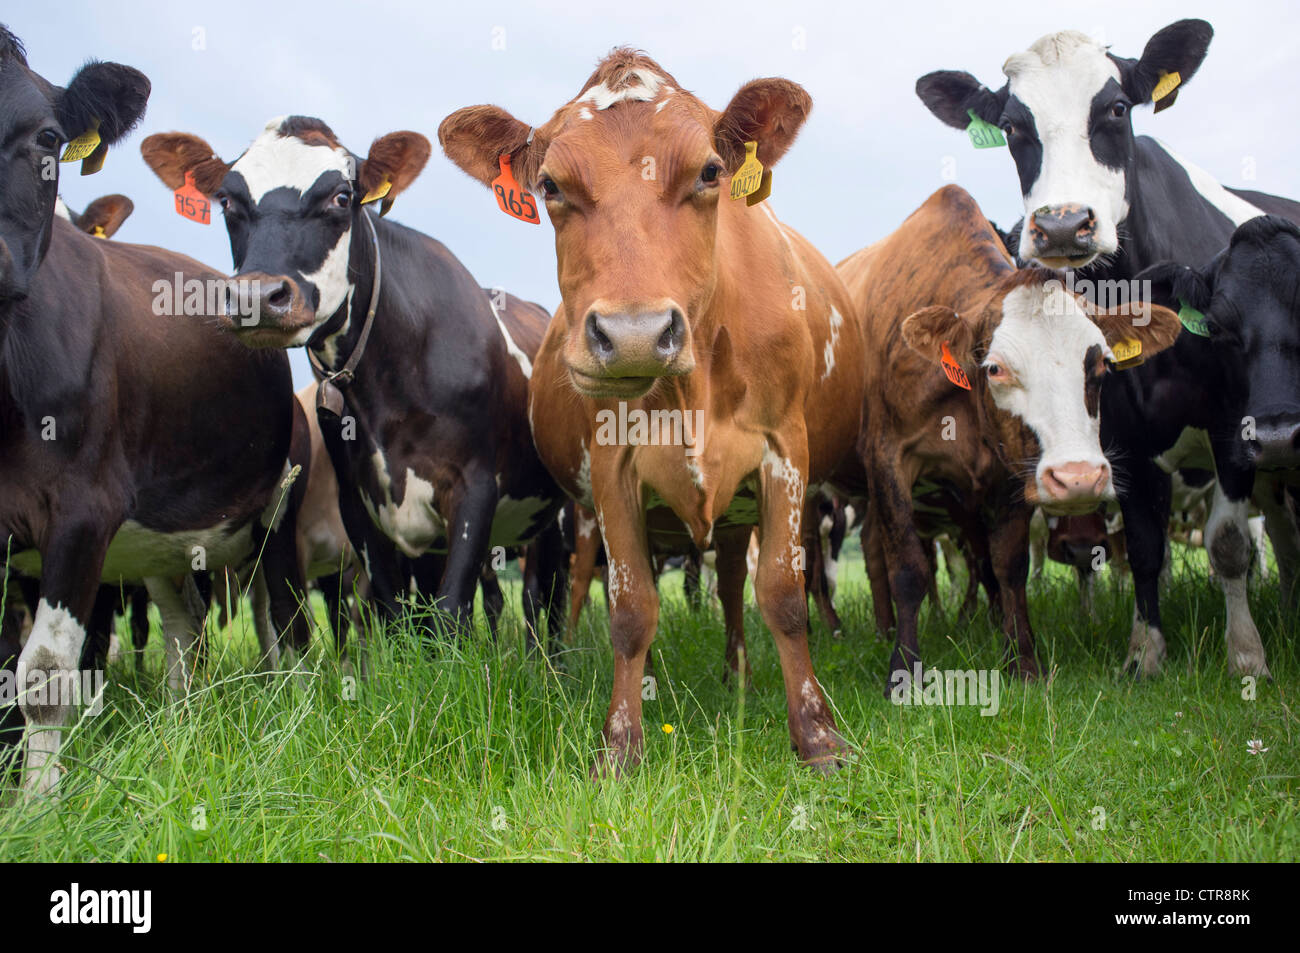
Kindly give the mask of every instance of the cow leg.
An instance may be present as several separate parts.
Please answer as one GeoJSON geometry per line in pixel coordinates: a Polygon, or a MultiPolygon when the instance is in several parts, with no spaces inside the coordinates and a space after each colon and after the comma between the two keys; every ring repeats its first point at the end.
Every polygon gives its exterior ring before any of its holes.
{"type": "Polygon", "coordinates": [[[703,595],[701,585],[701,555],[698,549],[692,548],[691,552],[687,553],[683,562],[683,592],[689,609],[693,612],[699,612],[703,606],[703,595]]]}
{"type": "Polygon", "coordinates": [[[346,597],[342,589],[342,573],[332,573],[317,577],[314,581],[321,593],[326,606],[327,619],[338,657],[341,662],[347,659],[347,651],[348,622],[345,610],[346,597]]]}
{"type": "Polygon", "coordinates": [[[895,604],[897,618],[894,650],[891,655],[885,689],[886,698],[899,697],[900,692],[906,692],[910,683],[919,679],[920,663],[918,632],[918,613],[928,590],[928,565],[924,545],[913,523],[910,496],[900,488],[892,474],[874,479],[871,487],[876,496],[873,506],[878,509],[884,549],[889,568],[889,590],[895,604]]]}
{"type": "Polygon", "coordinates": [[[594,576],[601,543],[595,514],[579,505],[575,505],[575,550],[571,561],[569,613],[568,631],[576,634],[581,613],[587,602],[590,587],[594,576]]]}
{"type": "Polygon", "coordinates": [[[478,586],[479,570],[487,558],[491,529],[499,495],[494,474],[483,467],[466,473],[465,482],[441,510],[447,514],[448,550],[445,569],[437,593],[437,606],[449,613],[458,632],[466,632],[472,628],[473,598],[478,586]]]}
{"type": "Polygon", "coordinates": [[[18,661],[16,681],[19,692],[19,706],[26,722],[25,737],[27,744],[24,785],[30,793],[49,793],[58,784],[57,762],[63,728],[72,711],[78,665],[98,587],[104,559],[117,521],[82,518],[53,523],[48,534],[49,543],[42,554],[43,574],[32,630],[18,661]]]}
{"type": "Polygon", "coordinates": [[[718,586],[718,595],[722,604],[726,637],[725,663],[722,679],[725,684],[734,676],[749,685],[750,668],[746,650],[744,630],[744,587],[748,572],[746,561],[749,533],[740,533],[736,539],[720,536],[716,543],[718,586]]]}
{"type": "Polygon", "coordinates": [[[87,628],[87,637],[84,644],[79,668],[86,670],[94,670],[103,669],[107,664],[114,624],[114,617],[119,599],[117,587],[101,585],[96,594],[87,628]]]}
{"type": "Polygon", "coordinates": [[[484,613],[486,618],[490,634],[494,641],[497,637],[500,617],[504,609],[505,597],[496,573],[489,563],[485,562],[480,570],[479,585],[482,596],[484,613]]]}
{"type": "Polygon", "coordinates": [[[1138,674],[1150,677],[1159,674],[1166,652],[1166,643],[1162,632],[1159,602],[1159,580],[1165,557],[1171,487],[1169,475],[1149,460],[1131,461],[1132,473],[1120,477],[1117,482],[1130,488],[1119,499],[1124,522],[1125,545],[1134,582],[1135,612],[1128,653],[1123,668],[1135,667],[1138,674]]]}
{"type": "MultiPolygon", "coordinates": [[[[833,517],[823,517],[818,506],[810,502],[805,511],[805,519],[804,542],[805,552],[809,553],[809,563],[804,569],[805,586],[811,595],[824,622],[830,630],[834,638],[842,638],[842,624],[833,603],[833,576],[836,566],[830,555],[830,534],[833,527],[833,517]],[[828,521],[831,525],[822,525],[828,521]]],[[[811,621],[807,629],[811,633],[811,621]]]]}
{"type": "MultiPolygon", "coordinates": [[[[1241,490],[1240,486],[1224,486],[1238,481],[1224,479],[1222,473],[1215,487],[1213,504],[1205,535],[1207,553],[1224,591],[1227,609],[1226,643],[1230,673],[1270,677],[1261,640],[1249,608],[1247,580],[1252,557],[1248,521],[1249,495],[1233,500],[1229,495],[1234,489],[1241,490]]],[[[1247,494],[1254,479],[1243,482],[1247,494]]]]}
{"type": "Polygon", "coordinates": [[[889,570],[880,527],[875,515],[877,508],[874,504],[868,504],[864,517],[860,541],[869,582],[876,627],[876,639],[884,641],[895,627],[895,619],[892,596],[889,587],[889,570]]]}
{"type": "Polygon", "coordinates": [[[1029,536],[1032,511],[1029,507],[1012,505],[999,508],[998,518],[989,529],[988,541],[991,563],[997,579],[1003,619],[1003,630],[1006,641],[1007,665],[1011,673],[1027,679],[1039,677],[1040,669],[1034,639],[1028,616],[1026,591],[1029,569],[1029,536]]]}
{"type": "Polygon", "coordinates": [[[137,673],[144,671],[144,651],[147,645],[150,626],[148,613],[149,601],[147,589],[143,586],[132,586],[130,598],[130,625],[132,636],[134,667],[137,673]]]}
{"type": "Polygon", "coordinates": [[[566,637],[565,627],[568,590],[567,560],[562,529],[557,520],[542,531],[537,542],[541,563],[539,567],[539,579],[546,615],[548,653],[554,664],[558,662],[566,637]]]}
{"type": "Polygon", "coordinates": [[[1266,530],[1273,549],[1278,569],[1280,602],[1285,613],[1292,613],[1296,606],[1297,571],[1300,567],[1300,530],[1297,525],[1297,514],[1290,504],[1286,486],[1283,482],[1270,477],[1257,479],[1254,499],[1264,515],[1266,530]]]}
{"type": "Polygon", "coordinates": [[[1081,613],[1083,617],[1091,620],[1095,618],[1094,609],[1094,597],[1096,573],[1088,566],[1075,566],[1078,583],[1081,613]]]}
{"type": "Polygon", "coordinates": [[[812,667],[806,632],[808,606],[802,571],[805,563],[802,531],[808,454],[805,435],[799,432],[796,445],[773,447],[772,437],[759,470],[760,512],[758,565],[754,583],[757,605],[775,640],[785,684],[790,735],[801,762],[824,772],[837,767],[848,746],[839,734],[812,667]]]}
{"type": "Polygon", "coordinates": [[[603,493],[602,474],[592,472],[599,525],[608,556],[606,593],[610,615],[610,636],[614,652],[614,674],[611,698],[603,730],[604,752],[594,767],[593,774],[619,776],[639,763],[643,752],[641,693],[647,655],[657,629],[659,602],[649,551],[639,487],[628,493],[630,488],[615,484],[603,493]]]}
{"type": "Polygon", "coordinates": [[[296,540],[296,514],[289,512],[284,516],[279,525],[268,532],[261,556],[261,573],[265,578],[271,621],[275,629],[275,639],[288,642],[288,648],[300,657],[307,652],[310,644],[309,604],[303,568],[298,556],[296,540]]]}
{"type": "Polygon", "coordinates": [[[144,580],[149,596],[158,608],[161,620],[165,645],[165,670],[169,691],[175,696],[185,695],[192,685],[198,632],[202,620],[196,616],[191,600],[187,600],[184,588],[193,581],[188,575],[175,579],[164,577],[149,577],[144,580]]]}

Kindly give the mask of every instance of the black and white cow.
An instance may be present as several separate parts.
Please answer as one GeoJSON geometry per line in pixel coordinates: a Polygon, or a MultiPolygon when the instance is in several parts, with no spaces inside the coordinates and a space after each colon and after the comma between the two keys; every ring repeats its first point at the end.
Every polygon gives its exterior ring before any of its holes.
{"type": "MultiPolygon", "coordinates": [[[[1204,20],[1182,20],[1155,33],[1137,59],[1119,57],[1085,34],[1069,31],[1048,35],[1005,62],[1006,84],[992,91],[968,73],[942,70],[919,79],[916,93],[939,119],[963,129],[976,120],[1000,127],[1019,173],[1025,212],[1015,251],[1023,259],[1074,272],[1110,298],[1125,296],[1142,270],[1165,261],[1201,268],[1226,246],[1236,226],[1269,212],[1300,222],[1300,203],[1258,192],[1229,189],[1152,138],[1133,135],[1131,111],[1154,100],[1157,112],[1171,105],[1203,60],[1214,31],[1204,20]]],[[[1240,458],[1232,453],[1242,425],[1225,432],[1225,413],[1234,404],[1225,396],[1240,386],[1212,340],[1184,331],[1174,346],[1102,390],[1103,440],[1115,469],[1136,596],[1136,610],[1126,663],[1148,675],[1159,671],[1165,652],[1157,593],[1169,510],[1169,470],[1214,465],[1220,479],[1208,548],[1227,600],[1229,663],[1235,673],[1267,675],[1265,654],[1247,604],[1245,566],[1250,562],[1247,509],[1254,472],[1235,472],[1240,458]],[[1215,547],[1215,533],[1227,540],[1215,547]]],[[[1275,489],[1261,486],[1256,499],[1264,510],[1279,559],[1287,552],[1278,537],[1294,533],[1294,524],[1275,489]]],[[[1176,309],[1178,301],[1156,298],[1176,309]]]]}
{"type": "Polygon", "coordinates": [[[260,556],[274,587],[276,624],[303,646],[308,633],[293,593],[302,589],[295,570],[292,508],[282,504],[294,402],[287,359],[278,353],[251,355],[204,317],[158,315],[155,282],[224,280],[197,262],[159,249],[97,240],[56,215],[59,153],[68,142],[93,149],[85,160],[92,170],[143,115],[151,84],[143,74],[124,65],[91,62],[61,89],[30,70],[19,41],[0,27],[0,548],[6,555],[5,571],[41,577],[32,630],[17,662],[18,703],[26,722],[28,788],[47,791],[56,783],[61,732],[72,709],[72,688],[100,582],[144,581],[160,610],[167,642],[169,682],[182,690],[196,633],[184,592],[200,551],[210,569],[260,556]]]}
{"type": "MultiPolygon", "coordinates": [[[[413,559],[419,588],[462,622],[470,616],[481,567],[492,548],[538,543],[525,569],[541,578],[549,600],[564,598],[562,539],[552,527],[562,496],[536,454],[526,407],[528,377],[550,315],[538,305],[480,288],[462,264],[438,241],[375,214],[365,202],[382,198],[384,209],[419,175],[430,153],[429,141],[415,132],[395,132],[375,140],[365,158],[352,154],[319,119],[296,116],[271,120],[239,159],[227,164],[201,139],[182,132],[149,136],[141,147],[146,161],[167,185],[178,189],[188,176],[223,209],[237,277],[262,282],[261,323],[248,327],[233,321],[231,329],[249,345],[280,348],[306,345],[319,374],[345,392],[346,410],[321,415],[322,431],[339,480],[342,517],[380,605],[391,611],[407,577],[400,558],[413,559]]],[[[548,613],[553,639],[561,629],[562,610],[548,613]]]]}

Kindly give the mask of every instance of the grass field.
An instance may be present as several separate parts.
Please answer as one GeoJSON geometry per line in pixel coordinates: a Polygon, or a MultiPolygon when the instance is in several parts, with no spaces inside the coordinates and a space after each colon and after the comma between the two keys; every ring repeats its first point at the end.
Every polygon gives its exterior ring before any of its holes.
{"type": "MultiPolygon", "coordinates": [[[[827,779],[799,767],[789,748],[780,673],[770,636],[752,606],[746,623],[755,680],[744,693],[721,684],[723,633],[720,610],[692,615],[680,597],[680,572],[665,576],[660,633],[654,647],[659,697],[646,703],[646,759],[629,781],[596,783],[587,779],[605,712],[612,662],[599,588],[558,674],[523,654],[517,605],[498,645],[485,637],[429,653],[405,630],[372,641],[372,675],[352,693],[331,651],[314,648],[299,674],[252,675],[255,641],[242,622],[214,638],[216,657],[191,696],[173,704],[161,686],[161,646],[152,645],[141,677],[126,660],[110,668],[105,710],[68,734],[59,799],[28,802],[9,787],[0,810],[0,860],[337,860],[1293,860],[1300,856],[1300,785],[1297,622],[1280,616],[1275,585],[1256,583],[1253,601],[1275,679],[1249,701],[1224,664],[1222,599],[1203,571],[1203,554],[1183,554],[1164,603],[1170,655],[1163,678],[1140,683],[1120,674],[1131,617],[1131,597],[1104,574],[1097,587],[1097,622],[1081,617],[1072,575],[1055,571],[1030,590],[1031,613],[1051,677],[1031,685],[1003,683],[998,714],[984,717],[977,707],[898,707],[882,697],[889,647],[875,637],[860,553],[849,544],[839,578],[846,636],[836,641],[816,622],[811,649],[817,673],[857,754],[849,766],[827,779]],[[1269,750],[1252,755],[1252,738],[1269,750]]],[[[960,669],[997,667],[1000,638],[984,618],[960,630],[950,621],[959,592],[950,592],[946,616],[927,606],[921,645],[927,664],[960,669]]]]}

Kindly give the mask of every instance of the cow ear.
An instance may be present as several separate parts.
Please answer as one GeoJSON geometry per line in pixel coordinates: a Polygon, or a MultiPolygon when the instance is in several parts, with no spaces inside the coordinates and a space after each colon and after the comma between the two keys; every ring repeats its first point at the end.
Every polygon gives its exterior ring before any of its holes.
{"type": "Polygon", "coordinates": [[[367,157],[361,164],[357,174],[358,181],[363,191],[363,201],[368,198],[383,199],[383,212],[387,211],[396,197],[414,182],[425,166],[431,153],[431,144],[423,134],[407,131],[399,131],[380,137],[372,143],[367,157]]]}
{"type": "Polygon", "coordinates": [[[1150,289],[1148,296],[1151,300],[1167,302],[1171,308],[1174,302],[1182,302],[1199,311],[1207,311],[1213,294],[1212,270],[1204,274],[1189,266],[1165,262],[1148,267],[1138,274],[1136,280],[1150,289]]]}
{"type": "Polygon", "coordinates": [[[948,125],[964,130],[972,123],[967,110],[973,110],[979,118],[996,125],[1000,120],[1005,102],[1006,86],[999,92],[992,92],[969,73],[957,71],[936,71],[921,77],[915,85],[916,94],[934,115],[948,125]]]}
{"type": "Polygon", "coordinates": [[[745,142],[757,142],[757,159],[766,168],[771,168],[785,153],[793,142],[812,108],[812,98],[799,84],[780,78],[757,79],[744,85],[735,95],[715,125],[714,132],[715,146],[729,171],[734,173],[746,158],[745,142]]]}
{"type": "Polygon", "coordinates": [[[74,76],[60,98],[57,111],[60,124],[70,141],[92,131],[98,133],[101,147],[106,148],[123,138],[143,118],[151,88],[149,79],[138,70],[116,63],[90,62],[74,76]]]}
{"type": "Polygon", "coordinates": [[[966,365],[973,363],[973,329],[953,308],[935,305],[924,308],[908,316],[903,322],[901,328],[904,341],[912,349],[934,363],[939,363],[942,355],[942,345],[947,343],[950,352],[959,364],[966,365]]]}
{"type": "Polygon", "coordinates": [[[1178,314],[1164,306],[1142,302],[1126,304],[1111,310],[1097,310],[1091,316],[1102,332],[1109,347],[1113,347],[1122,340],[1136,339],[1142,344],[1142,357],[1147,358],[1173,345],[1181,329],[1181,324],[1178,314]]]}
{"type": "Polygon", "coordinates": [[[186,173],[192,173],[196,187],[204,194],[211,196],[220,188],[230,166],[214,154],[211,146],[201,138],[188,133],[163,133],[151,135],[142,142],[141,151],[145,162],[166,185],[173,190],[181,188],[185,182],[186,173]]]}
{"type": "Polygon", "coordinates": [[[522,187],[529,188],[540,166],[544,151],[536,142],[529,148],[533,129],[501,108],[489,104],[463,108],[447,116],[440,125],[438,132],[439,143],[447,157],[463,171],[487,186],[500,175],[500,155],[512,155],[511,167],[516,179],[522,187]]]}
{"type": "Polygon", "coordinates": [[[1179,90],[1197,71],[1204,59],[1213,35],[1213,29],[1207,21],[1196,19],[1185,19],[1167,26],[1151,37],[1138,60],[1114,58],[1121,69],[1124,92],[1136,103],[1148,103],[1163,76],[1178,73],[1179,85],[1160,99],[1156,105],[1156,111],[1160,111],[1174,104],[1179,90]]]}
{"type": "Polygon", "coordinates": [[[89,234],[99,237],[108,238],[114,234],[131,214],[134,208],[133,203],[128,197],[117,193],[96,198],[76,220],[77,227],[89,234]]]}

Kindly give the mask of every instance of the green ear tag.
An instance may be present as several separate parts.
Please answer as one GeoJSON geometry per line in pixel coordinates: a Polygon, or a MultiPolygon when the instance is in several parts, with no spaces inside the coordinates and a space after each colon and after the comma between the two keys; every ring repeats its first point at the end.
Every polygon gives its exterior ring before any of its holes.
{"type": "Polygon", "coordinates": [[[1180,300],[1179,318],[1184,328],[1191,333],[1198,336],[1209,338],[1211,334],[1209,326],[1204,314],[1180,300]]]}
{"type": "Polygon", "coordinates": [[[1001,130],[996,126],[977,116],[972,109],[968,109],[967,112],[971,119],[966,131],[974,147],[980,149],[1006,146],[1006,142],[1001,130]]]}

